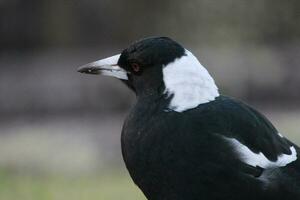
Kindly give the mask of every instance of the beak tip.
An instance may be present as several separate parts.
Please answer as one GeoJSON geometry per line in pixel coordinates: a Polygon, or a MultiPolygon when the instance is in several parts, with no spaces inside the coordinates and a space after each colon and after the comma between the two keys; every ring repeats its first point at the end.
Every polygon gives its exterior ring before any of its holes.
{"type": "Polygon", "coordinates": [[[120,72],[116,68],[118,67],[117,64],[120,54],[107,58],[93,62],[83,65],[77,68],[77,72],[87,74],[96,75],[100,74],[104,75],[113,76],[117,77],[120,72]],[[114,73],[118,75],[113,75],[114,73]]]}
{"type": "Polygon", "coordinates": [[[100,72],[99,68],[95,67],[91,65],[87,64],[87,65],[80,66],[77,70],[77,72],[87,74],[91,74],[96,75],[94,74],[99,74],[100,72]]]}
{"type": "Polygon", "coordinates": [[[83,67],[81,66],[77,68],[77,72],[82,73],[84,72],[83,67]]]}

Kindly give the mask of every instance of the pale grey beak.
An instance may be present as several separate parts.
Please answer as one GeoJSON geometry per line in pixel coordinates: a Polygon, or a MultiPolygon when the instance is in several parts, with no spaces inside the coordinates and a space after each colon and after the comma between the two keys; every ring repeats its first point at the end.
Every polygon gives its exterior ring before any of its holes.
{"type": "Polygon", "coordinates": [[[84,65],[80,67],[79,67],[77,71],[81,73],[92,74],[98,74],[102,75],[115,77],[119,79],[126,80],[128,80],[128,76],[126,75],[129,73],[117,65],[119,64],[117,64],[120,57],[120,54],[113,56],[84,65]]]}

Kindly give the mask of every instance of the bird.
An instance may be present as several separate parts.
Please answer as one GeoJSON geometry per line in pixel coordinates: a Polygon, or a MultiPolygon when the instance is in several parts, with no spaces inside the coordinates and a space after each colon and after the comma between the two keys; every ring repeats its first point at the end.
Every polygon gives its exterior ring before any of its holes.
{"type": "Polygon", "coordinates": [[[221,94],[214,80],[207,70],[192,53],[170,37],[148,37],[133,42],[119,54],[84,65],[78,68],[78,73],[97,74],[115,77],[128,86],[136,95],[136,101],[125,120],[122,130],[121,137],[122,155],[131,178],[149,200],[294,200],[300,200],[300,162],[298,158],[300,151],[299,147],[281,134],[265,116],[249,105],[238,99],[221,94]]]}

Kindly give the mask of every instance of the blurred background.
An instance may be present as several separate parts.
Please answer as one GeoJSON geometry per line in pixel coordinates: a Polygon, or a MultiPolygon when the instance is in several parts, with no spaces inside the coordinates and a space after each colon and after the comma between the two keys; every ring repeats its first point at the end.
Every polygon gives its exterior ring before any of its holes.
{"type": "Polygon", "coordinates": [[[123,121],[135,99],[134,95],[120,82],[111,78],[83,75],[76,72],[77,66],[118,53],[133,41],[148,36],[168,36],[178,41],[193,52],[214,77],[222,93],[239,98],[254,106],[266,115],[285,136],[300,144],[300,25],[300,1],[260,0],[245,1],[219,0],[215,1],[205,0],[182,1],[178,0],[153,1],[139,0],[92,0],[86,1],[72,0],[0,0],[0,189],[0,200],[67,200],[122,199],[139,200],[144,198],[141,192],[134,186],[123,164],[120,148],[120,133],[123,121]]]}

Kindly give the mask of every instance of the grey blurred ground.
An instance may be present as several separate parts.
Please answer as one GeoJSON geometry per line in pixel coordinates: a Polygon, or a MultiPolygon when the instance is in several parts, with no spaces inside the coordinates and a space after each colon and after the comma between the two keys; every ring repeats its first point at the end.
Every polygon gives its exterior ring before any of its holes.
{"type": "MultiPolygon", "coordinates": [[[[0,167],[8,172],[45,174],[62,174],[75,176],[89,175],[95,173],[99,173],[103,170],[110,169],[118,169],[119,166],[125,168],[122,161],[120,147],[120,132],[124,114],[113,114],[109,115],[89,115],[70,117],[61,117],[46,119],[40,119],[31,121],[21,120],[15,121],[1,126],[0,145],[0,167]]],[[[300,118],[300,111],[283,112],[282,110],[266,111],[267,115],[279,129],[282,134],[300,144],[299,130],[300,118]]]]}

